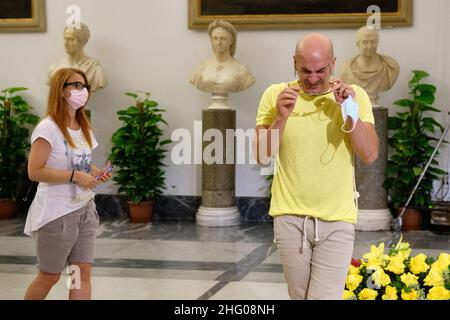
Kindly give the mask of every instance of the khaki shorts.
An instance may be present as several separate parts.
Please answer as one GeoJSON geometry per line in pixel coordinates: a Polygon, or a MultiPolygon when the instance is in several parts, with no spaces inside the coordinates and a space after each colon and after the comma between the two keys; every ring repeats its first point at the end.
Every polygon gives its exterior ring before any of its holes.
{"type": "Polygon", "coordinates": [[[94,260],[94,255],[96,232],[99,222],[99,218],[94,200],[90,200],[85,206],[75,211],[54,220],[41,227],[37,232],[37,251],[38,269],[43,272],[52,273],[61,273],[66,267],[68,263],[88,263],[92,264],[94,260]]]}

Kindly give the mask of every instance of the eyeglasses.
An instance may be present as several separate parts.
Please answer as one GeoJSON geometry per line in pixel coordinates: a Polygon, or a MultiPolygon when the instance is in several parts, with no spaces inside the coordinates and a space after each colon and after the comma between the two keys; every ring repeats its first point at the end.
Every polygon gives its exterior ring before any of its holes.
{"type": "Polygon", "coordinates": [[[77,81],[76,82],[72,82],[64,83],[64,87],[70,86],[70,85],[74,86],[76,90],[80,91],[84,89],[85,87],[88,91],[90,90],[90,86],[81,82],[77,81]]]}
{"type": "Polygon", "coordinates": [[[328,95],[334,91],[329,90],[328,91],[321,93],[298,93],[300,96],[313,97],[325,96],[328,95]]]}

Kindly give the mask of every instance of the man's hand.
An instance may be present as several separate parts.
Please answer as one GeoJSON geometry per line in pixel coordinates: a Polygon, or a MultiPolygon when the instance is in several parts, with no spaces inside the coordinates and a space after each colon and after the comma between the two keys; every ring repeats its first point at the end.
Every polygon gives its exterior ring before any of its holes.
{"type": "Polygon", "coordinates": [[[337,103],[342,104],[350,95],[354,98],[356,94],[352,87],[341,80],[333,80],[330,82],[331,88],[333,92],[337,103]]]}
{"type": "Polygon", "coordinates": [[[278,116],[283,120],[287,120],[289,116],[295,107],[296,102],[298,97],[298,93],[300,89],[299,87],[294,87],[290,88],[287,88],[282,91],[279,95],[277,99],[277,106],[278,116]]]}

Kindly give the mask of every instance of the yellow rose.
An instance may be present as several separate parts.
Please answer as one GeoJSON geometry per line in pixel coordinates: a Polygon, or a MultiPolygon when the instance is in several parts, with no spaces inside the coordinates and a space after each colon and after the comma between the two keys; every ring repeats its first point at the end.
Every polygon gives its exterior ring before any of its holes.
{"type": "Polygon", "coordinates": [[[361,274],[360,273],[360,272],[359,268],[352,265],[349,266],[348,274],[357,275],[361,274]]]}
{"type": "Polygon", "coordinates": [[[354,291],[359,286],[363,279],[363,277],[364,276],[351,274],[347,276],[346,283],[347,287],[350,291],[354,291]]]}
{"type": "Polygon", "coordinates": [[[358,296],[359,300],[375,300],[378,294],[378,292],[374,290],[366,288],[360,292],[358,296]]]}
{"type": "Polygon", "coordinates": [[[450,262],[450,255],[446,253],[441,253],[437,261],[432,264],[432,267],[437,268],[441,271],[445,271],[448,269],[450,262]]]}
{"type": "Polygon", "coordinates": [[[423,273],[427,271],[430,267],[429,266],[426,262],[426,255],[422,254],[419,254],[417,255],[411,259],[410,264],[410,269],[412,273],[417,274],[423,273]]]}
{"type": "Polygon", "coordinates": [[[385,293],[382,297],[383,300],[398,300],[398,298],[397,291],[395,287],[387,286],[385,290],[385,293]]]}
{"type": "Polygon", "coordinates": [[[444,280],[442,275],[442,271],[438,270],[436,267],[432,267],[428,274],[425,278],[424,281],[425,286],[436,287],[444,286],[444,280]]]}
{"type": "Polygon", "coordinates": [[[403,273],[404,271],[405,266],[403,263],[404,259],[403,256],[395,255],[397,256],[391,256],[389,262],[388,266],[385,269],[399,275],[403,273]]]}
{"type": "Polygon", "coordinates": [[[408,292],[407,292],[403,289],[402,288],[402,292],[401,296],[403,300],[417,300],[418,296],[418,294],[416,290],[411,290],[408,292]]]}
{"type": "Polygon", "coordinates": [[[446,288],[442,286],[437,286],[439,287],[434,287],[431,289],[430,289],[428,294],[427,297],[428,300],[450,300],[450,291],[446,289],[446,288]]]}
{"type": "Polygon", "coordinates": [[[345,290],[343,294],[343,295],[342,299],[345,300],[356,300],[356,297],[354,293],[348,290],[345,290]]]}
{"type": "Polygon", "coordinates": [[[418,284],[418,277],[412,274],[413,273],[408,273],[406,274],[402,274],[400,278],[403,283],[408,287],[418,284]]]}

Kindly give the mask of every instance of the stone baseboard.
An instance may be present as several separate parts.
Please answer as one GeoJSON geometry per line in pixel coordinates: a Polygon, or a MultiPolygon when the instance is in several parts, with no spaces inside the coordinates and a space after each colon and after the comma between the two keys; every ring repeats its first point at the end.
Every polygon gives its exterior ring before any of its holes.
{"type": "MultiPolygon", "coordinates": [[[[184,220],[195,221],[198,210],[201,204],[201,196],[174,196],[164,195],[159,198],[155,204],[154,214],[152,219],[159,220],[184,220]]],[[[271,221],[272,219],[268,214],[269,206],[269,202],[268,198],[250,197],[238,197],[236,200],[236,206],[239,210],[242,221],[271,221]]],[[[98,213],[100,217],[113,219],[128,218],[128,206],[125,198],[119,195],[105,194],[97,194],[95,198],[98,213]]],[[[26,216],[28,210],[28,206],[21,206],[18,216],[26,216]]]]}
{"type": "Polygon", "coordinates": [[[392,215],[389,209],[369,210],[359,209],[358,214],[358,221],[355,227],[356,230],[361,231],[378,231],[391,230],[392,215]]]}

